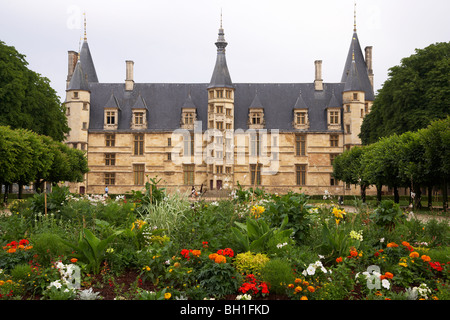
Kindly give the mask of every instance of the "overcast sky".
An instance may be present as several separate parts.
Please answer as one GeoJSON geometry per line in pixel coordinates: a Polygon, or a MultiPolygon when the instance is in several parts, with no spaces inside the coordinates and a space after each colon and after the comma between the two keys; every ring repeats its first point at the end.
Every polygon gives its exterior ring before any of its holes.
{"type": "MultiPolygon", "coordinates": [[[[227,42],[227,62],[233,82],[238,83],[276,82],[283,83],[314,82],[314,60],[323,60],[323,82],[339,82],[342,74],[353,31],[354,0],[164,0],[106,0],[73,1],[57,0],[0,0],[0,39],[25,55],[31,69],[50,79],[51,84],[63,101],[65,97],[65,82],[67,74],[67,51],[72,50],[78,51],[83,31],[83,13],[86,13],[88,42],[100,82],[123,82],[125,78],[125,60],[133,60],[135,82],[154,83],[208,83],[214,67],[216,55],[215,45],[222,9],[223,15],[223,25],[227,42]]],[[[435,42],[448,42],[450,37],[450,0],[358,0],[356,8],[357,33],[362,47],[373,46],[373,66],[375,77],[375,90],[380,89],[387,77],[389,68],[400,64],[401,59],[414,53],[415,48],[423,48],[435,42]]]]}

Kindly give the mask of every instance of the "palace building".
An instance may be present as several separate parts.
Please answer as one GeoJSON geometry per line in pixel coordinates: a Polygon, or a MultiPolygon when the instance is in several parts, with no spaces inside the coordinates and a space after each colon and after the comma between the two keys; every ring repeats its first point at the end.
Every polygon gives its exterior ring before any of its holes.
{"type": "Polygon", "coordinates": [[[65,104],[70,131],[65,142],[74,148],[85,150],[90,170],[82,183],[70,184],[71,191],[82,193],[103,193],[106,185],[110,193],[118,194],[141,189],[150,178],[162,178],[160,184],[169,190],[184,192],[195,186],[197,190],[230,190],[238,185],[245,187],[257,186],[271,192],[301,191],[310,194],[323,194],[326,190],[335,194],[358,194],[359,190],[335,180],[332,175],[332,163],[334,158],[345,150],[361,143],[358,136],[364,116],[370,111],[374,98],[372,60],[372,47],[361,48],[355,24],[347,56],[343,58],[343,73],[339,82],[332,83],[322,80],[322,61],[316,60],[314,80],[310,83],[233,83],[226,61],[226,42],[221,22],[216,43],[217,57],[210,81],[203,83],[136,83],[133,78],[134,61],[125,61],[126,79],[121,83],[107,83],[99,82],[85,33],[80,52],[68,51],[68,71],[65,104]]]}

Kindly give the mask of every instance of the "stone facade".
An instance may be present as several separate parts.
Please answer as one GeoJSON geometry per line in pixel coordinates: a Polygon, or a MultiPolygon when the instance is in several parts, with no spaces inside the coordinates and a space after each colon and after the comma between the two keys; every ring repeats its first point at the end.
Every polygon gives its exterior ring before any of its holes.
{"type": "Polygon", "coordinates": [[[310,194],[323,194],[326,190],[334,194],[359,194],[359,190],[353,186],[349,187],[332,177],[332,161],[338,154],[360,143],[359,134],[363,118],[370,111],[373,101],[372,47],[366,47],[364,58],[355,29],[341,81],[336,83],[325,83],[322,78],[322,61],[315,61],[315,78],[313,83],[293,84],[232,84],[225,57],[226,43],[221,25],[217,42],[217,58],[211,81],[204,84],[140,84],[133,81],[134,61],[126,61],[126,81],[121,84],[99,83],[86,38],[79,55],[70,50],[66,100],[67,116],[71,130],[66,139],[68,145],[85,150],[90,170],[83,183],[70,184],[71,192],[90,193],[103,193],[106,185],[110,193],[119,194],[141,189],[150,178],[159,177],[161,185],[172,191],[189,192],[192,186],[205,190],[232,189],[239,183],[242,187],[260,186],[271,192],[301,191],[310,194]]]}

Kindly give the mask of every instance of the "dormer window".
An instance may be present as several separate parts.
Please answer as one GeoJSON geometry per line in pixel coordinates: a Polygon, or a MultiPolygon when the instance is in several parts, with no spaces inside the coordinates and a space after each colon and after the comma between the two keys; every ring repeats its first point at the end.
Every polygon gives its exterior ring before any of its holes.
{"type": "Polygon", "coordinates": [[[75,91],[73,93],[73,98],[75,99],[79,99],[79,92],[75,91]]]}
{"type": "Polygon", "coordinates": [[[341,122],[340,117],[341,119],[341,113],[340,108],[328,108],[327,113],[327,120],[328,130],[340,130],[341,128],[341,122]]]}
{"type": "Polygon", "coordinates": [[[249,115],[248,124],[250,129],[259,129],[264,128],[265,124],[264,115],[264,109],[262,108],[250,108],[249,111],[249,115]]]}
{"type": "Polygon", "coordinates": [[[183,129],[187,129],[190,130],[194,129],[194,124],[196,120],[196,109],[194,108],[184,108],[182,109],[181,122],[181,126],[183,129]]]}
{"type": "Polygon", "coordinates": [[[306,109],[294,109],[294,116],[293,127],[296,129],[305,130],[309,128],[308,110],[306,109]]]}
{"type": "Polygon", "coordinates": [[[105,109],[104,116],[104,129],[107,130],[113,130],[117,129],[118,123],[118,110],[116,109],[105,109]]]}

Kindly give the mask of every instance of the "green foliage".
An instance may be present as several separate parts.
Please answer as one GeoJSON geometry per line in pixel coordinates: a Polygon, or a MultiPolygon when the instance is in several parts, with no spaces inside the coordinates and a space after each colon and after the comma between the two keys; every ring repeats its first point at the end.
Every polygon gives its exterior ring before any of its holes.
{"type": "Polygon", "coordinates": [[[73,244],[69,242],[62,239],[61,241],[65,244],[71,247],[76,250],[76,254],[73,256],[78,258],[82,261],[87,264],[87,269],[92,271],[95,274],[99,274],[100,270],[101,264],[104,260],[106,252],[107,247],[122,231],[117,231],[112,234],[105,239],[101,240],[94,235],[89,229],[83,229],[80,233],[79,239],[77,244],[73,244]]]}
{"type": "Polygon", "coordinates": [[[207,295],[219,298],[227,295],[236,293],[239,287],[241,281],[241,277],[234,267],[231,263],[216,263],[212,261],[206,261],[199,270],[197,274],[197,278],[201,287],[204,289],[207,295]]]}
{"type": "Polygon", "coordinates": [[[70,249],[65,245],[61,241],[61,236],[52,232],[51,230],[44,230],[40,232],[42,233],[35,234],[31,237],[33,245],[33,249],[37,255],[38,261],[43,265],[47,265],[56,260],[61,256],[65,256],[70,253],[70,249]]]}
{"type": "Polygon", "coordinates": [[[416,49],[415,54],[402,59],[400,65],[389,69],[388,79],[378,93],[370,112],[364,119],[360,136],[364,145],[376,142],[381,137],[388,136],[395,133],[399,134],[424,128],[432,121],[444,118],[449,114],[450,96],[450,85],[447,77],[450,72],[450,61],[448,57],[450,52],[450,42],[443,42],[430,45],[423,49],[416,49]]]}
{"type": "Polygon", "coordinates": [[[244,252],[250,251],[253,252],[265,252],[269,250],[269,243],[274,243],[270,241],[275,237],[280,241],[287,240],[292,233],[292,229],[285,229],[289,218],[285,216],[279,228],[272,228],[262,219],[247,218],[246,222],[245,224],[237,221],[234,222],[236,226],[231,228],[235,240],[241,248],[238,249],[244,252]]]}
{"type": "Polygon", "coordinates": [[[292,283],[294,276],[291,264],[285,260],[276,258],[272,259],[265,264],[261,271],[261,279],[269,284],[269,291],[278,294],[282,294],[286,293],[286,288],[287,284],[292,283]]]}
{"type": "Polygon", "coordinates": [[[303,193],[295,193],[291,191],[283,195],[272,195],[272,201],[268,203],[266,211],[265,211],[269,218],[272,225],[281,225],[287,216],[288,220],[285,228],[291,229],[293,233],[293,238],[299,243],[306,239],[310,230],[309,226],[310,222],[308,210],[313,207],[308,204],[308,196],[303,193]]]}
{"type": "Polygon", "coordinates": [[[246,252],[244,253],[240,253],[236,255],[234,263],[236,268],[239,273],[245,275],[252,274],[257,275],[261,273],[261,270],[268,261],[271,259],[265,254],[260,253],[254,254],[251,252],[246,252]]]}
{"type": "Polygon", "coordinates": [[[9,126],[15,129],[22,128],[31,130],[39,134],[45,135],[50,137],[57,141],[63,141],[66,133],[68,133],[69,129],[65,115],[65,109],[55,91],[50,85],[50,81],[33,71],[28,69],[28,65],[24,55],[19,53],[13,46],[7,46],[4,42],[0,41],[0,125],[9,126]]]}
{"type": "Polygon", "coordinates": [[[405,219],[405,216],[399,205],[395,203],[391,200],[383,200],[370,216],[378,226],[382,227],[388,230],[392,230],[395,226],[401,219],[405,219]]]}

